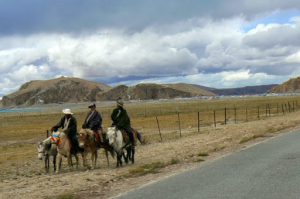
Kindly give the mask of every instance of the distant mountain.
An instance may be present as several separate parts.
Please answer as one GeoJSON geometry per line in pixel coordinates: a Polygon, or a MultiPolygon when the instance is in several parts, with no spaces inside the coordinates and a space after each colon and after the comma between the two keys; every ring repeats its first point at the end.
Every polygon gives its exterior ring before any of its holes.
{"type": "Polygon", "coordinates": [[[189,97],[204,96],[214,96],[215,94],[209,91],[204,90],[194,85],[190,84],[185,84],[139,84],[135,86],[129,87],[122,85],[113,88],[107,92],[98,94],[97,97],[98,100],[114,100],[119,96],[125,99],[147,100],[148,99],[170,99],[179,97],[183,97],[187,98],[189,97]]]}
{"type": "Polygon", "coordinates": [[[92,101],[115,100],[119,97],[129,100],[167,99],[180,98],[185,98],[205,96],[226,95],[247,95],[265,93],[276,85],[251,86],[247,87],[230,89],[216,89],[193,84],[177,83],[179,84],[156,84],[152,83],[146,84],[140,84],[133,86],[120,85],[113,88],[104,84],[85,80],[77,78],[61,77],[60,78],[48,80],[39,80],[27,82],[21,86],[19,90],[2,98],[2,106],[6,107],[13,106],[26,106],[40,103],[44,104],[53,103],[82,102],[92,101]]]}
{"type": "Polygon", "coordinates": [[[209,91],[213,92],[218,95],[251,95],[267,93],[268,91],[277,86],[277,84],[272,84],[270,85],[250,86],[249,86],[238,88],[220,89],[211,88],[207,88],[209,91]]]}
{"type": "Polygon", "coordinates": [[[300,77],[296,77],[298,78],[293,78],[287,81],[282,84],[275,87],[270,90],[271,93],[300,93],[300,77]]]}
{"type": "Polygon", "coordinates": [[[103,92],[108,91],[111,87],[107,86],[107,85],[89,81],[77,78],[61,77],[60,78],[48,80],[41,80],[31,81],[26,83],[21,86],[19,90],[2,98],[2,102],[3,106],[33,105],[33,104],[42,103],[48,104],[49,103],[72,102],[95,101],[97,94],[103,92]]]}

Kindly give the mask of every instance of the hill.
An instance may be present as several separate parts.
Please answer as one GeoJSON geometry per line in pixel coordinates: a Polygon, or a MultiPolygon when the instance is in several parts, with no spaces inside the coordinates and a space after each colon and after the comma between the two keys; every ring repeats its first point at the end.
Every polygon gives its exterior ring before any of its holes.
{"type": "Polygon", "coordinates": [[[214,96],[215,94],[209,91],[204,90],[199,87],[195,85],[187,84],[138,84],[138,85],[130,87],[123,85],[118,86],[113,88],[107,92],[98,94],[97,97],[98,100],[114,100],[119,97],[121,97],[124,99],[138,100],[157,99],[169,99],[183,97],[183,98],[201,96],[214,96]]]}
{"type": "Polygon", "coordinates": [[[277,84],[270,84],[272,85],[267,85],[253,86],[249,86],[238,88],[220,89],[208,88],[208,90],[217,94],[218,95],[253,95],[266,93],[273,88],[277,86],[277,84]]]}
{"type": "Polygon", "coordinates": [[[60,78],[48,80],[37,80],[28,82],[22,85],[19,90],[2,98],[2,107],[19,106],[27,106],[40,103],[43,104],[55,103],[82,102],[92,101],[115,100],[119,97],[121,97],[126,100],[137,100],[162,99],[185,98],[205,96],[226,95],[248,95],[265,93],[276,85],[251,86],[242,88],[220,89],[211,88],[193,84],[178,83],[176,84],[153,84],[155,83],[140,84],[133,86],[120,85],[113,88],[104,84],[85,80],[77,78],[61,77],[60,78]]]}
{"type": "Polygon", "coordinates": [[[37,80],[28,82],[22,85],[19,90],[2,98],[2,102],[3,106],[12,106],[27,105],[31,105],[39,103],[46,103],[44,104],[53,103],[78,102],[89,101],[95,101],[98,93],[104,92],[110,89],[110,87],[106,85],[77,78],[61,77],[60,78],[48,80],[37,80]]]}
{"type": "Polygon", "coordinates": [[[287,81],[282,84],[277,86],[270,90],[271,93],[300,93],[300,77],[296,77],[298,78],[293,78],[287,81]]]}

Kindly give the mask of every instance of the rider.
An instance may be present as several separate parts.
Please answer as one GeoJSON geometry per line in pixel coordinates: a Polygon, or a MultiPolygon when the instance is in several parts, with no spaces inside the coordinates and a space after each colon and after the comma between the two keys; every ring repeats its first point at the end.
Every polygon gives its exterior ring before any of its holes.
{"type": "Polygon", "coordinates": [[[127,134],[131,143],[134,144],[134,138],[130,122],[130,119],[128,115],[126,110],[123,108],[124,104],[123,100],[120,98],[118,98],[116,102],[117,104],[117,106],[113,111],[111,115],[112,122],[113,120],[112,126],[116,126],[118,130],[124,130],[127,134]]]}
{"type": "Polygon", "coordinates": [[[87,107],[91,109],[90,110],[87,115],[82,126],[83,129],[87,129],[85,128],[91,129],[94,133],[96,140],[99,144],[102,143],[103,143],[102,134],[102,118],[100,114],[96,109],[96,104],[94,103],[92,103],[87,107]]]}
{"type": "Polygon", "coordinates": [[[73,153],[81,152],[82,150],[79,146],[78,140],[77,137],[77,123],[76,119],[70,109],[64,109],[61,111],[65,114],[64,115],[58,123],[54,126],[51,129],[52,133],[54,130],[55,132],[59,129],[57,128],[62,128],[62,130],[65,134],[66,133],[72,144],[73,153]]]}

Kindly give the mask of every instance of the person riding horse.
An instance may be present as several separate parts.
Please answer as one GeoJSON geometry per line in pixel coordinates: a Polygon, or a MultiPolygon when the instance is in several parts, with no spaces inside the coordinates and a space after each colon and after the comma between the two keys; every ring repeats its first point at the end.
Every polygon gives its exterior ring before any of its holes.
{"type": "Polygon", "coordinates": [[[87,107],[91,109],[90,110],[87,115],[82,126],[83,129],[91,129],[94,133],[94,135],[99,146],[102,142],[103,144],[102,131],[102,118],[100,114],[96,109],[96,104],[94,103],[92,103],[87,107]]]}
{"type": "MultiPolygon", "coordinates": [[[[118,130],[124,130],[127,134],[129,138],[129,142],[134,145],[134,137],[131,126],[130,119],[128,115],[126,110],[124,108],[124,103],[122,99],[120,98],[118,98],[116,102],[117,104],[117,106],[113,111],[111,115],[112,122],[113,120],[112,126],[116,126],[118,130]]],[[[129,144],[128,142],[127,144],[129,144]]]]}
{"type": "Polygon", "coordinates": [[[79,146],[79,144],[77,136],[77,123],[76,119],[70,109],[64,109],[61,111],[65,114],[56,125],[51,128],[52,133],[53,132],[55,132],[60,128],[62,128],[62,130],[65,134],[66,133],[72,144],[72,153],[77,154],[75,153],[82,152],[82,150],[79,146]]]}

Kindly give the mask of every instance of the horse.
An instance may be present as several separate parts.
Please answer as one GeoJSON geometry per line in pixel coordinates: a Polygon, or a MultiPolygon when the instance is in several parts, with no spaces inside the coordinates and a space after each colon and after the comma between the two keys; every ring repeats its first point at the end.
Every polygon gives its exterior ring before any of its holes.
{"type": "Polygon", "coordinates": [[[65,157],[67,157],[68,163],[69,168],[71,168],[73,166],[72,161],[72,155],[74,155],[76,160],[76,167],[78,170],[79,161],[78,157],[76,153],[71,153],[71,146],[72,148],[71,142],[67,136],[64,132],[60,132],[59,134],[59,138],[56,143],[57,144],[57,148],[58,154],[59,165],[57,173],[61,170],[62,159],[63,155],[65,157]]]}
{"type": "Polygon", "coordinates": [[[88,129],[81,129],[79,132],[79,147],[83,148],[84,149],[83,156],[83,166],[86,167],[87,167],[87,162],[86,158],[88,153],[91,153],[92,167],[93,170],[96,166],[97,156],[98,158],[96,143],[93,136],[93,131],[92,131],[88,129]]]}
{"type": "Polygon", "coordinates": [[[51,138],[50,137],[42,141],[38,142],[37,147],[38,153],[38,157],[41,161],[42,160],[44,156],[45,170],[47,174],[49,171],[50,165],[49,160],[50,162],[50,156],[54,157],[53,158],[53,165],[54,173],[56,170],[56,162],[57,152],[57,148],[56,144],[51,142],[51,138]]]}
{"type": "MultiPolygon", "coordinates": [[[[122,157],[124,157],[126,163],[128,163],[128,159],[132,161],[133,164],[134,162],[134,154],[135,152],[134,145],[131,144],[127,145],[123,135],[122,132],[115,127],[108,127],[107,133],[107,137],[109,141],[109,145],[111,145],[115,151],[117,155],[117,167],[122,166],[122,157]],[[125,157],[124,150],[125,148],[127,152],[126,156],[125,157]]],[[[129,139],[127,136],[127,140],[129,139]]],[[[124,136],[126,134],[125,132],[124,136]]]]}
{"type": "Polygon", "coordinates": [[[105,153],[107,161],[108,167],[109,165],[108,151],[114,159],[114,152],[111,146],[109,146],[108,142],[104,142],[106,141],[105,139],[103,143],[96,143],[94,133],[92,130],[88,129],[81,129],[79,132],[79,146],[84,149],[83,156],[83,166],[87,166],[86,163],[86,158],[88,153],[91,153],[91,158],[93,167],[92,168],[93,170],[96,166],[96,163],[98,155],[97,152],[98,149],[103,148],[105,151],[105,153]]]}

